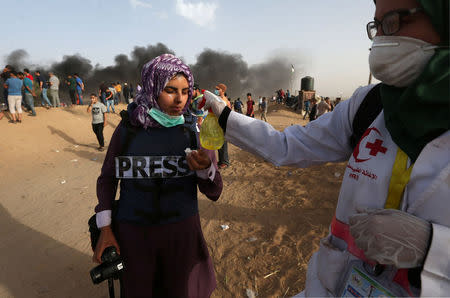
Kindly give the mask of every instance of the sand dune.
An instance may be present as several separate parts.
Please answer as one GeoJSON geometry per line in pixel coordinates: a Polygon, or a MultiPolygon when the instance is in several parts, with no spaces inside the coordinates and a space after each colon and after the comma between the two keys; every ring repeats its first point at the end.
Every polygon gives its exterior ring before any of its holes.
{"type": "MultiPolygon", "coordinates": [[[[25,116],[22,124],[9,124],[5,118],[0,121],[2,139],[0,146],[0,269],[0,297],[108,297],[106,285],[95,286],[91,284],[88,272],[94,265],[91,261],[91,252],[86,224],[96,204],[95,186],[105,153],[96,151],[97,143],[90,124],[90,115],[85,112],[86,107],[47,109],[37,108],[37,117],[25,116]]],[[[251,289],[261,297],[276,297],[291,296],[299,292],[304,286],[307,264],[310,256],[318,247],[318,240],[326,234],[336,205],[341,177],[336,177],[335,173],[343,174],[344,164],[328,164],[307,169],[276,167],[230,144],[229,151],[232,166],[223,170],[224,190],[220,200],[214,203],[201,196],[199,201],[201,218],[204,233],[214,260],[218,286],[212,297],[246,297],[246,289],[251,289]],[[222,223],[230,226],[228,230],[221,230],[222,223]]],[[[278,130],[293,124],[305,124],[299,114],[275,105],[269,108],[268,119],[278,130]]],[[[109,114],[108,125],[105,129],[106,145],[120,120],[118,114],[109,114]]],[[[126,108],[122,104],[117,110],[126,108]]]]}

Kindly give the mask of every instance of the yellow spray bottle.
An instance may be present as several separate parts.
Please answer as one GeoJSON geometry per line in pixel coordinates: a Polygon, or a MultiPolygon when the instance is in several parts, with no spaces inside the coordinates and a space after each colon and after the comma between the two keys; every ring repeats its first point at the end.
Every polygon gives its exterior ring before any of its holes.
{"type": "MultiPolygon", "coordinates": [[[[217,150],[221,148],[224,143],[224,135],[223,131],[218,122],[218,118],[214,114],[210,108],[208,114],[202,124],[200,130],[199,138],[201,144],[203,148],[210,150],[217,150]]],[[[203,105],[205,100],[203,99],[203,105]]]]}

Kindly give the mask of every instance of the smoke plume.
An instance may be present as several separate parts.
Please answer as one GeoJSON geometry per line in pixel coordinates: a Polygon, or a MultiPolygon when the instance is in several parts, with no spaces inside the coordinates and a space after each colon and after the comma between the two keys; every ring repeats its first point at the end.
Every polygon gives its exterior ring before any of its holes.
{"type": "Polygon", "coordinates": [[[18,49],[13,51],[8,55],[6,56],[5,60],[7,65],[12,65],[17,70],[23,70],[23,68],[28,66],[28,64],[26,60],[29,56],[27,52],[22,49],[18,49]]]}
{"type": "MultiPolygon", "coordinates": [[[[209,49],[204,49],[197,57],[196,63],[190,65],[196,82],[204,89],[212,89],[221,82],[227,85],[227,93],[231,98],[242,97],[249,91],[255,96],[271,96],[278,89],[288,89],[297,86],[298,77],[294,77],[290,66],[295,63],[302,63],[294,53],[281,52],[272,54],[265,62],[249,66],[240,54],[226,52],[209,49]]],[[[64,56],[60,62],[55,62],[50,65],[36,65],[28,62],[29,54],[23,49],[15,50],[5,57],[6,62],[19,70],[28,67],[32,72],[38,68],[45,74],[49,71],[53,71],[60,79],[62,83],[60,87],[63,93],[68,89],[63,80],[70,74],[78,73],[83,80],[88,92],[96,92],[102,82],[109,84],[113,82],[127,82],[135,85],[140,82],[140,72],[144,64],[159,55],[165,53],[177,54],[161,42],[157,44],[144,47],[135,46],[129,55],[125,54],[120,54],[115,57],[113,65],[105,67],[98,65],[93,65],[90,60],[78,54],[64,56]]]]}
{"type": "Polygon", "coordinates": [[[202,89],[214,89],[215,86],[220,83],[224,83],[227,87],[227,95],[238,94],[243,91],[243,85],[247,79],[248,75],[248,68],[247,64],[239,54],[230,54],[222,52],[218,52],[210,49],[205,49],[197,58],[196,64],[190,66],[194,76],[195,81],[199,84],[202,89]]]}

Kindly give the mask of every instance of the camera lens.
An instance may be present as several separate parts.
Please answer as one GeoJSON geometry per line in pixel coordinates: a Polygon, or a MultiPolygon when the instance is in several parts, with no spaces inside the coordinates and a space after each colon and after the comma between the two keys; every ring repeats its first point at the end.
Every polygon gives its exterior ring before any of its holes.
{"type": "Polygon", "coordinates": [[[90,273],[91,278],[94,284],[98,284],[107,279],[112,278],[117,279],[121,270],[123,270],[124,266],[122,258],[117,253],[116,248],[112,246],[105,249],[102,255],[102,263],[91,270],[90,273]]]}

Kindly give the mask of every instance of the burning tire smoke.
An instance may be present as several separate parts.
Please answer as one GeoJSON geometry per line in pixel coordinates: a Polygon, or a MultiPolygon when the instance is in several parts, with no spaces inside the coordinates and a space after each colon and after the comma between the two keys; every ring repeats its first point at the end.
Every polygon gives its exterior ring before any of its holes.
{"type": "MultiPolygon", "coordinates": [[[[249,66],[240,54],[236,54],[209,49],[205,49],[197,57],[196,63],[190,65],[196,82],[204,89],[212,89],[219,83],[225,83],[228,87],[228,95],[233,98],[242,97],[249,91],[256,96],[271,95],[279,88],[288,89],[292,86],[298,89],[297,83],[292,83],[299,81],[298,75],[291,72],[291,64],[301,62],[295,55],[275,54],[266,61],[262,63],[249,66]]],[[[157,56],[164,53],[177,54],[161,42],[155,45],[141,46],[135,46],[129,55],[121,54],[115,56],[114,65],[104,67],[99,65],[93,65],[90,60],[78,54],[63,56],[62,61],[46,65],[35,64],[29,62],[29,54],[23,49],[14,50],[5,57],[4,61],[19,70],[29,68],[33,72],[38,69],[45,73],[52,70],[60,79],[62,83],[69,74],[78,73],[84,81],[86,88],[86,92],[96,92],[99,85],[103,82],[109,83],[114,82],[127,82],[136,86],[140,81],[140,70],[145,63],[157,56]]],[[[67,88],[65,84],[60,84],[60,90],[64,93],[67,88]]]]}

